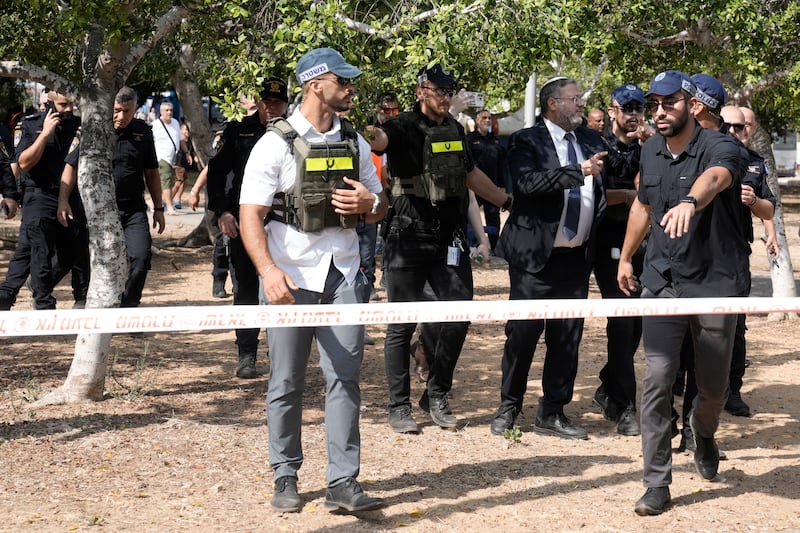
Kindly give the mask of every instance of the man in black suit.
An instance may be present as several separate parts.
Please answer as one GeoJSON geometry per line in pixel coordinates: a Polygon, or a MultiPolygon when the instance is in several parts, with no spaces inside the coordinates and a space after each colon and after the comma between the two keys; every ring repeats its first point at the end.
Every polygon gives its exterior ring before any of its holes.
{"type": "MultiPolygon", "coordinates": [[[[509,262],[510,299],[585,299],[588,295],[592,245],[596,225],[607,207],[602,172],[607,149],[600,134],[581,125],[584,103],[576,79],[559,77],[548,81],[539,92],[543,121],[530,128],[518,131],[509,139],[508,164],[514,187],[514,207],[502,231],[496,254],[509,262]]],[[[544,330],[547,348],[542,381],[543,390],[533,428],[536,433],[574,439],[587,439],[587,432],[569,421],[562,408],[571,401],[578,362],[578,347],[582,336],[583,319],[509,321],[506,326],[506,340],[502,362],[501,403],[491,424],[492,433],[498,435],[513,427],[521,410],[536,343],[544,330]]]]}

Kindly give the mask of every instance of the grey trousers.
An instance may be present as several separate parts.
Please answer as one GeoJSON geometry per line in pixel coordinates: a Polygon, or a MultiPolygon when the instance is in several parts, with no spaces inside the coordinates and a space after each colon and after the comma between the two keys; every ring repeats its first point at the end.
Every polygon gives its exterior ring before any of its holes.
{"type": "MultiPolygon", "coordinates": [[[[359,430],[360,398],[359,377],[363,351],[364,326],[318,326],[291,328],[268,328],[270,372],[267,396],[267,413],[270,467],[274,470],[274,479],[286,476],[296,477],[303,460],[301,437],[302,401],[312,340],[316,335],[321,367],[326,382],[325,397],[325,422],[328,459],[326,478],[329,485],[334,485],[345,478],[358,476],[360,463],[360,434],[359,430]]],[[[360,292],[363,292],[364,277],[360,272],[353,285],[348,285],[341,273],[331,265],[323,294],[305,290],[292,291],[296,304],[360,304],[360,292]]],[[[322,391],[310,391],[316,395],[322,391]]]]}
{"type": "MultiPolygon", "coordinates": [[[[687,316],[643,316],[643,342],[646,359],[646,373],[644,379],[641,406],[641,418],[643,465],[643,481],[645,487],[666,487],[672,482],[671,417],[671,404],[672,388],[680,361],[681,344],[686,331],[690,331],[695,353],[695,370],[698,393],[693,403],[692,414],[694,428],[700,437],[713,437],[718,427],[720,414],[727,398],[728,379],[737,315],[691,315],[687,316]]],[[[644,288],[642,298],[676,298],[676,293],[672,287],[667,287],[656,295],[644,288]]]]}

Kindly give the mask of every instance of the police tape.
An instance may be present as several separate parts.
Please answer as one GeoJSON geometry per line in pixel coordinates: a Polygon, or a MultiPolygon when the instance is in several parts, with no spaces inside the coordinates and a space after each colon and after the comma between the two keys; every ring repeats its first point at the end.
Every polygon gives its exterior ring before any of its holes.
{"type": "Polygon", "coordinates": [[[363,304],[247,306],[148,307],[128,308],[63,310],[17,311],[0,312],[0,336],[39,336],[81,334],[220,330],[256,328],[362,325],[397,323],[446,322],[501,322],[519,320],[709,314],[800,313],[800,298],[754,298],[630,299],[498,300],[375,303],[363,304]]]}

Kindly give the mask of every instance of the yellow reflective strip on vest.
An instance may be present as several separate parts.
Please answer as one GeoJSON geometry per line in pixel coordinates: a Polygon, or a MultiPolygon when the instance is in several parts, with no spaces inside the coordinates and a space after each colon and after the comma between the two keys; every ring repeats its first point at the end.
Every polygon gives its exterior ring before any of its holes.
{"type": "Polygon", "coordinates": [[[443,142],[435,142],[431,144],[432,151],[433,153],[454,152],[463,151],[462,141],[445,141],[443,142]]]}
{"type": "Polygon", "coordinates": [[[306,171],[312,171],[339,170],[354,170],[353,157],[332,157],[330,158],[310,158],[306,159],[306,171]]]}

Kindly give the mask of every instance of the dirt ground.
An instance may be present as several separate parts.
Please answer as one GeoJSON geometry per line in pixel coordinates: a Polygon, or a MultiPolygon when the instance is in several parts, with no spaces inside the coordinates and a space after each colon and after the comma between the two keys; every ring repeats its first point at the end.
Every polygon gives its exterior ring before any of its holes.
{"type": "MultiPolygon", "coordinates": [[[[574,399],[566,413],[591,433],[587,442],[539,436],[530,431],[540,388],[543,349],[539,348],[530,374],[527,407],[518,423],[524,433],[517,444],[491,435],[487,426],[499,400],[500,362],[504,337],[502,324],[473,324],[459,363],[451,403],[463,426],[456,432],[442,431],[417,410],[414,414],[424,427],[420,435],[397,436],[386,425],[386,390],[382,354],[384,327],[368,328],[378,343],[366,347],[362,375],[362,481],[368,493],[388,499],[389,507],[357,517],[331,514],[324,509],[326,452],[324,443],[323,380],[316,363],[308,371],[303,436],[306,460],[298,483],[305,506],[299,514],[279,514],[271,511],[272,475],[268,465],[264,400],[268,371],[265,342],[262,338],[259,379],[246,381],[233,377],[236,361],[233,331],[114,336],[106,399],[100,403],[34,408],[33,402],[64,381],[72,356],[75,337],[5,338],[0,360],[0,531],[311,531],[322,532],[377,531],[441,532],[462,531],[800,531],[800,359],[800,321],[776,322],[755,315],[749,319],[748,355],[751,360],[743,391],[754,413],[752,419],[723,415],[718,440],[729,459],[721,464],[722,482],[708,483],[695,474],[691,455],[674,453],[673,508],[662,516],[643,518],[633,514],[633,505],[642,493],[640,438],[620,436],[590,403],[605,352],[604,319],[587,320],[574,399]]],[[[179,217],[168,217],[169,232],[156,240],[157,252],[144,297],[144,306],[232,304],[211,298],[210,249],[165,249],[165,241],[193,229],[179,217]]],[[[507,268],[496,261],[475,271],[477,299],[507,299],[507,268]]],[[[792,256],[800,264],[800,197],[795,190],[784,198],[792,256]]],[[[760,295],[770,294],[766,261],[760,248],[753,256],[753,271],[760,276],[760,295]]],[[[59,307],[70,307],[68,286],[58,287],[59,307]]],[[[17,308],[30,309],[30,293],[23,288],[17,308]]],[[[0,249],[0,272],[5,272],[11,249],[0,249]]],[[[639,378],[643,375],[644,357],[641,349],[636,361],[639,378]]],[[[422,392],[422,384],[412,383],[414,398],[422,392]]]]}

